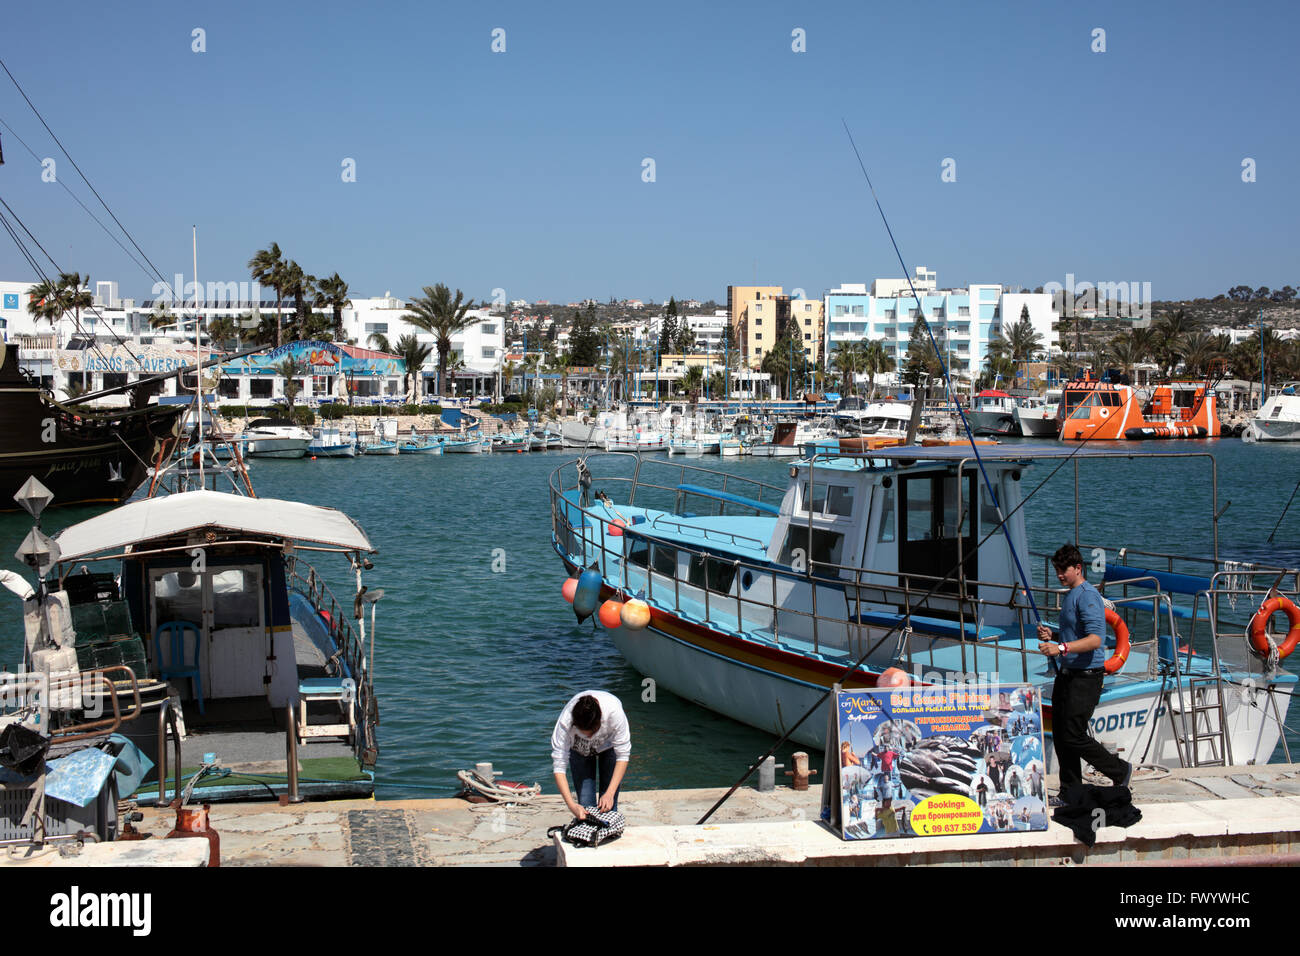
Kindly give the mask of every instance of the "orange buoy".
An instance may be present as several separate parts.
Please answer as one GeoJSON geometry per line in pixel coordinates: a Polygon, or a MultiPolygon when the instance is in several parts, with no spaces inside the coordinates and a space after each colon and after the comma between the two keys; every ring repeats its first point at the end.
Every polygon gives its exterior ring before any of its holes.
{"type": "Polygon", "coordinates": [[[1281,610],[1286,614],[1290,626],[1285,639],[1278,647],[1278,660],[1285,659],[1295,648],[1300,639],[1300,609],[1286,597],[1277,595],[1266,600],[1250,621],[1248,627],[1248,642],[1251,649],[1260,659],[1268,657],[1269,645],[1266,630],[1271,617],[1276,611],[1281,610]]]}
{"type": "Polygon", "coordinates": [[[567,603],[573,603],[579,580],[575,577],[570,577],[562,584],[562,594],[567,603]]]}
{"type": "Polygon", "coordinates": [[[642,600],[635,598],[624,603],[621,612],[621,623],[630,630],[640,630],[645,628],[650,621],[651,616],[649,604],[642,600]]]}
{"type": "Polygon", "coordinates": [[[618,628],[622,622],[623,602],[611,599],[604,602],[599,608],[598,617],[601,624],[609,629],[618,628]]]}
{"type": "Polygon", "coordinates": [[[1103,665],[1106,673],[1111,674],[1118,672],[1127,661],[1130,651],[1129,631],[1122,617],[1113,608],[1107,607],[1105,611],[1105,619],[1108,626],[1115,632],[1116,644],[1115,652],[1103,665]]]}
{"type": "Polygon", "coordinates": [[[621,536],[623,533],[623,529],[628,525],[622,518],[616,519],[608,525],[607,531],[610,536],[621,536]]]}
{"type": "Polygon", "coordinates": [[[899,668],[895,667],[890,667],[881,673],[877,679],[876,686],[880,688],[905,687],[910,684],[910,679],[906,672],[899,668]]]}

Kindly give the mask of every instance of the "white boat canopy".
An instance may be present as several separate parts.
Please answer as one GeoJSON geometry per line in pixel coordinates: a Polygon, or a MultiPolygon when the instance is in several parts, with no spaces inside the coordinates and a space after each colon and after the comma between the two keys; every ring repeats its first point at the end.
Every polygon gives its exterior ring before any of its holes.
{"type": "Polygon", "coordinates": [[[208,490],[195,490],[132,502],[63,530],[56,538],[61,553],[58,561],[72,561],[111,550],[207,528],[214,528],[246,534],[321,544],[343,550],[376,551],[363,530],[350,517],[335,509],[276,499],[254,498],[208,490]]]}

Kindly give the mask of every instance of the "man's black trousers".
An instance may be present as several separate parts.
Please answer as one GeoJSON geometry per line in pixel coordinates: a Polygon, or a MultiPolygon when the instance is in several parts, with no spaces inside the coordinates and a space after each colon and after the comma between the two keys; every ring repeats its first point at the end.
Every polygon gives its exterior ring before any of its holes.
{"type": "Polygon", "coordinates": [[[1109,751],[1099,742],[1088,734],[1089,723],[1099,700],[1105,674],[1064,671],[1055,678],[1051,703],[1053,736],[1061,788],[1082,782],[1081,757],[1098,771],[1118,783],[1123,780],[1127,767],[1125,761],[1109,751]]]}

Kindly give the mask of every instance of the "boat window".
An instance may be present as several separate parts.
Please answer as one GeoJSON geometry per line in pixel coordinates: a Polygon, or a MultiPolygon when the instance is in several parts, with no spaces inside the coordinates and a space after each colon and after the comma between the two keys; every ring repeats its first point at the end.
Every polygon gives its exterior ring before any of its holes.
{"type": "Polygon", "coordinates": [[[960,533],[959,525],[964,525],[968,516],[962,515],[962,510],[966,503],[962,499],[957,476],[945,476],[943,483],[943,517],[942,536],[949,539],[959,537],[960,533]]]}
{"type": "Polygon", "coordinates": [[[809,553],[809,535],[807,526],[791,528],[787,534],[786,540],[779,559],[780,563],[789,565],[800,571],[806,562],[837,565],[841,564],[844,534],[817,528],[812,528],[811,545],[811,553],[809,553]],[[795,551],[801,552],[800,567],[796,567],[795,551]]]}
{"type": "Polygon", "coordinates": [[[987,484],[980,482],[981,492],[980,525],[982,536],[998,528],[997,516],[987,484]]]}
{"type": "Polygon", "coordinates": [[[1278,418],[1282,410],[1281,404],[1273,410],[1270,417],[1273,418],[1278,418]]]}
{"type": "Polygon", "coordinates": [[[702,555],[694,554],[690,560],[688,572],[688,583],[696,587],[705,587],[706,567],[707,560],[707,588],[711,591],[722,593],[729,593],[735,578],[736,565],[717,558],[706,558],[702,555]]]}
{"type": "Polygon", "coordinates": [[[649,556],[649,547],[647,542],[643,539],[632,539],[629,537],[627,553],[627,559],[628,563],[642,567],[647,567],[649,556]]]}
{"type": "Polygon", "coordinates": [[[895,538],[894,493],[893,487],[883,489],[882,509],[878,535],[878,541],[882,543],[894,542],[895,538]]]}
{"type": "Polygon", "coordinates": [[[907,542],[932,539],[932,514],[931,485],[928,480],[915,480],[906,482],[906,496],[907,526],[905,530],[907,542]]]}
{"type": "Polygon", "coordinates": [[[827,505],[827,513],[846,517],[852,514],[853,506],[853,490],[851,486],[837,486],[833,485],[828,488],[827,505]]]}
{"type": "Polygon", "coordinates": [[[202,621],[202,579],[198,574],[188,570],[165,573],[155,580],[153,600],[157,624],[175,621],[187,621],[197,624],[202,621]]]}
{"type": "Polygon", "coordinates": [[[1106,392],[1102,394],[1102,404],[1108,406],[1119,406],[1123,403],[1119,392],[1106,392]]]}
{"type": "Polygon", "coordinates": [[[228,569],[212,573],[213,604],[213,629],[256,627],[261,623],[259,610],[261,595],[259,576],[254,570],[228,569]]]}
{"type": "Polygon", "coordinates": [[[825,511],[826,491],[826,485],[819,482],[815,483],[812,492],[812,497],[809,496],[809,483],[805,481],[802,488],[802,494],[803,510],[810,511],[814,514],[821,514],[825,511]]]}
{"type": "Polygon", "coordinates": [[[669,577],[675,577],[677,572],[677,549],[661,544],[655,544],[653,557],[654,571],[669,577]]]}

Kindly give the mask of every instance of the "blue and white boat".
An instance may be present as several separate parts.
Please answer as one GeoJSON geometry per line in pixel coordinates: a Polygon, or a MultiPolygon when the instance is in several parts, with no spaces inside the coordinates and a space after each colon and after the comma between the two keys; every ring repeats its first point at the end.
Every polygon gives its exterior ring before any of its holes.
{"type": "MultiPolygon", "coordinates": [[[[846,457],[833,452],[792,463],[786,488],[705,469],[621,455],[596,455],[584,460],[592,481],[582,482],[573,461],[551,475],[553,546],[569,574],[592,568],[602,576],[602,599],[642,595],[652,611],[645,630],[611,629],[611,640],[635,669],[682,697],[740,721],[814,747],[825,747],[826,704],[796,727],[832,685],[874,687],[881,672],[896,666],[925,684],[1027,682],[1039,686],[1050,735],[1052,671],[1038,651],[1034,617],[969,446],[905,447],[846,457]]],[[[1182,764],[1268,762],[1279,742],[1296,676],[1282,669],[1268,670],[1244,645],[1242,629],[1271,590],[1300,605],[1300,571],[1221,561],[1215,523],[1214,552],[1189,558],[1079,542],[1084,555],[1107,563],[1098,585],[1132,632],[1132,651],[1121,670],[1109,675],[1092,723],[1096,738],[1131,761],[1182,764]]],[[[1094,449],[1030,449],[999,446],[981,452],[1016,553],[1029,555],[1019,479],[1040,458],[1130,458],[1133,454],[1094,449]]],[[[1032,567],[1044,574],[1031,588],[1044,618],[1053,622],[1063,594],[1045,556],[1034,554],[1032,567]]],[[[1217,523],[1216,502],[1206,520],[1217,523]]]]}
{"type": "Polygon", "coordinates": [[[439,439],[429,436],[413,436],[398,442],[398,450],[400,454],[410,454],[439,455],[443,453],[443,442],[439,439]]]}
{"type": "Polygon", "coordinates": [[[318,427],[312,430],[312,439],[306,454],[315,457],[339,457],[354,458],[357,454],[357,442],[354,434],[344,432],[336,427],[318,427]]]}

